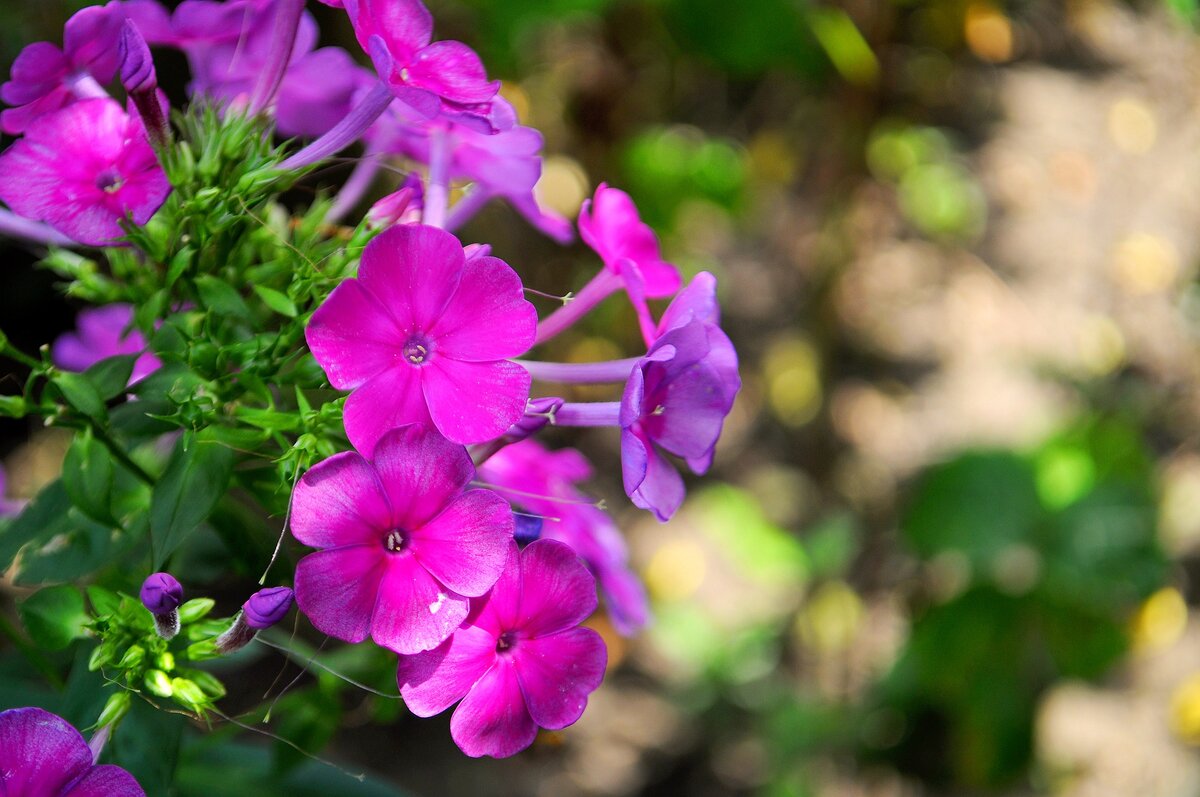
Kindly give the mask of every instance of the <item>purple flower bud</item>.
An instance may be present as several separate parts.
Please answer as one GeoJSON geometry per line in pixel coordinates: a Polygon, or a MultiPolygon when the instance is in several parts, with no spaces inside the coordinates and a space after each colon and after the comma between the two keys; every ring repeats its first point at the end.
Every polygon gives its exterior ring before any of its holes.
{"type": "Polygon", "coordinates": [[[541,516],[536,516],[517,513],[515,517],[514,539],[522,547],[540,538],[542,532],[544,520],[541,516]]]}
{"type": "Polygon", "coordinates": [[[548,397],[530,399],[527,404],[526,414],[505,433],[504,439],[510,443],[515,443],[534,435],[547,425],[552,423],[556,412],[565,404],[563,398],[548,397]]]}
{"type": "Polygon", "coordinates": [[[244,616],[247,624],[252,628],[259,630],[268,628],[281,621],[291,608],[293,601],[293,591],[286,587],[275,587],[258,591],[247,600],[243,605],[244,616]]]}
{"type": "Polygon", "coordinates": [[[143,604],[153,614],[164,614],[175,611],[183,601],[183,590],[181,585],[174,577],[167,573],[161,572],[150,575],[143,583],[140,592],[140,597],[143,604]]]}
{"type": "Polygon", "coordinates": [[[180,621],[177,609],[183,600],[183,588],[171,574],[159,572],[151,575],[144,581],[140,591],[140,597],[144,606],[153,614],[157,633],[161,638],[169,640],[175,637],[180,629],[180,621]]]}
{"type": "Polygon", "coordinates": [[[159,95],[156,73],[150,51],[145,39],[133,21],[126,19],[123,25],[119,42],[120,70],[121,82],[138,112],[151,142],[160,147],[167,143],[170,134],[166,116],[159,95]]]}
{"type": "Polygon", "coordinates": [[[410,174],[399,189],[377,201],[366,214],[369,227],[382,229],[401,223],[413,223],[419,221],[423,206],[423,188],[419,177],[414,174],[410,174]]]}

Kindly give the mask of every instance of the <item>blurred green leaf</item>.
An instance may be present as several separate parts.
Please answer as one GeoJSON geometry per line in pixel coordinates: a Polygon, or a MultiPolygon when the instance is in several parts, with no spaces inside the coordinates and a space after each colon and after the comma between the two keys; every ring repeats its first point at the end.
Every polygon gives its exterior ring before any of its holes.
{"type": "Polygon", "coordinates": [[[154,488],[150,508],[150,529],[156,546],[154,569],[158,570],[170,555],[196,527],[205,520],[225,493],[235,462],[234,452],[224,445],[212,441],[204,435],[185,435],[176,446],[165,472],[154,488]]]}
{"type": "Polygon", "coordinates": [[[18,604],[18,610],[24,625],[34,643],[48,650],[63,650],[74,640],[83,636],[85,626],[90,619],[85,609],[83,594],[73,585],[59,585],[40,590],[18,604]]]}

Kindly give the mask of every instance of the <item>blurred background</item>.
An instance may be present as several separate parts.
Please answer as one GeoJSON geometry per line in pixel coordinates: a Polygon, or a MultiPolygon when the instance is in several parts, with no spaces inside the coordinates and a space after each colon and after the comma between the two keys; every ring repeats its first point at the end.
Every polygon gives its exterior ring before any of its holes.
{"type": "MultiPolygon", "coordinates": [[[[508,761],[470,761],[452,745],[446,716],[419,722],[394,703],[300,671],[265,649],[222,676],[260,691],[278,673],[299,678],[276,711],[275,733],[373,779],[372,789],[256,734],[188,730],[172,793],[189,794],[320,794],[875,797],[972,794],[1165,797],[1200,794],[1200,591],[1200,356],[1200,53],[1196,1],[888,0],[429,0],[439,36],[474,45],[523,118],[547,136],[542,202],[571,217],[600,180],[629,190],[683,272],[712,271],[720,278],[725,327],[740,351],[744,384],[709,478],[693,481],[686,507],[666,526],[629,507],[620,489],[617,437],[604,429],[551,436],[555,445],[579,445],[599,466],[592,491],[612,508],[654,600],[655,623],[637,639],[622,640],[597,616],[610,647],[610,672],[580,723],[508,761]]],[[[535,289],[560,294],[580,286],[600,264],[586,248],[549,244],[507,208],[491,206],[463,231],[464,241],[488,241],[535,289]]],[[[0,241],[0,323],[26,349],[47,342],[72,325],[74,312],[27,250],[0,241]]],[[[27,495],[59,468],[64,442],[19,422],[0,426],[0,449],[14,495],[27,495]]],[[[631,315],[614,299],[575,334],[556,340],[545,356],[561,360],[634,356],[639,344],[631,315]]],[[[60,41],[63,20],[83,3],[0,0],[0,71],[28,41],[60,41]]],[[[349,649],[331,659],[386,690],[390,663],[363,662],[349,649]]],[[[343,14],[315,6],[326,40],[355,50],[343,14]]],[[[234,611],[246,584],[214,568],[210,590],[234,611]]],[[[186,79],[182,60],[163,53],[159,70],[179,103],[186,79]]],[[[312,183],[333,185],[345,174],[334,168],[312,183]]]]}

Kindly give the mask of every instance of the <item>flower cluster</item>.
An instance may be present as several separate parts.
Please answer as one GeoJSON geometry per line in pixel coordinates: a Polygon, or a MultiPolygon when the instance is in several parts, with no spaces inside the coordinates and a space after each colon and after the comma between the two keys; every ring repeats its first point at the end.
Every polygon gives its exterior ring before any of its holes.
{"type": "MultiPolygon", "coordinates": [[[[622,480],[630,502],[666,522],[685,499],[676,457],[697,475],[706,472],[740,384],[734,347],[721,329],[714,277],[702,272],[686,285],[628,194],[602,183],[578,215],[578,233],[599,259],[595,276],[555,311],[538,314],[516,269],[485,245],[465,245],[454,233],[491,199],[502,199],[543,233],[564,244],[575,236],[570,222],[537,204],[543,137],[520,122],[471,48],[434,38],[432,16],[419,0],[336,1],[363,52],[317,46],[318,27],[301,0],[186,0],[170,11],[155,0],[114,0],[79,12],[67,23],[63,44],[30,44],[2,88],[5,130],[21,136],[0,158],[0,231],[57,249],[46,262],[96,305],[41,358],[19,359],[54,390],[15,397],[8,406],[81,431],[64,466],[63,489],[77,518],[148,541],[144,554],[156,571],[237,485],[275,515],[287,515],[294,540],[311,549],[294,567],[295,603],[318,631],[353,644],[369,639],[396,656],[400,694],[414,714],[430,716],[459,703],[450,723],[453,739],[469,756],[514,754],[532,743],[538,728],[559,729],[576,722],[604,675],[607,658],[601,635],[583,626],[602,599],[617,632],[632,635],[649,620],[649,607],[616,524],[582,488],[593,468],[578,450],[552,450],[533,438],[549,427],[610,426],[620,440],[622,480]],[[532,349],[567,330],[615,292],[625,296],[645,348],[612,362],[559,363],[525,358],[532,349]],[[277,196],[314,166],[357,142],[365,154],[335,197],[284,224],[262,221],[287,213],[277,196]],[[178,49],[190,64],[192,105],[172,128],[150,48],[178,49]],[[391,160],[405,163],[403,180],[351,230],[334,226],[356,210],[391,160]],[[613,384],[613,401],[578,403],[554,395],[550,385],[613,384]],[[234,464],[256,458],[276,468],[269,482],[234,464]],[[103,247],[108,269],[66,248],[103,247]],[[299,147],[272,144],[270,126],[282,136],[309,139],[299,147]],[[277,500],[294,483],[286,513],[277,500]],[[669,301],[656,319],[652,301],[669,301]]],[[[113,634],[144,653],[119,655],[129,681],[202,713],[211,696],[166,665],[142,663],[148,649],[170,664],[169,640],[187,635],[192,660],[233,653],[289,611],[294,594],[286,586],[257,592],[228,627],[191,628],[179,581],[160,571],[145,581],[140,595],[158,637],[131,641],[152,626],[125,606],[96,629],[116,657],[113,634]]],[[[35,523],[21,516],[12,527],[35,542],[35,523]]]]}

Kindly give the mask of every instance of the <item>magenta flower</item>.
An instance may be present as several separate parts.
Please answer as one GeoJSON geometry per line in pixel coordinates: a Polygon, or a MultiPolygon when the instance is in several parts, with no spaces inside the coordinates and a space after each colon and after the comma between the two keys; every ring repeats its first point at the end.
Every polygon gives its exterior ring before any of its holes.
{"type": "Polygon", "coordinates": [[[7,797],[145,797],[144,791],[127,771],[114,765],[94,766],[92,752],[81,734],[62,718],[39,708],[14,708],[0,713],[0,793],[7,797]]]}
{"type": "Polygon", "coordinates": [[[338,454],[314,466],[299,482],[293,496],[291,530],[301,543],[322,549],[303,558],[296,567],[295,594],[300,608],[320,631],[346,641],[361,642],[369,635],[376,643],[400,653],[415,653],[439,646],[468,615],[469,600],[487,593],[503,571],[513,531],[513,514],[505,499],[487,490],[464,490],[476,473],[467,452],[424,425],[414,424],[390,431],[381,438],[370,461],[354,451],[338,454]]]}
{"type": "Polygon", "coordinates": [[[137,225],[144,225],[165,201],[171,189],[139,120],[111,99],[95,99],[78,102],[33,121],[22,138],[0,156],[0,197],[13,211],[28,218],[43,221],[75,240],[88,245],[111,245],[124,235],[121,225],[127,218],[137,225]]]}
{"type": "Polygon", "coordinates": [[[483,603],[451,637],[433,651],[400,658],[397,677],[402,696],[411,712],[425,718],[439,713],[462,699],[451,719],[451,735],[458,746],[469,756],[509,757],[530,746],[539,728],[560,729],[573,724],[584,712],[589,694],[601,684],[607,662],[605,644],[594,630],[578,627],[596,608],[594,579],[569,547],[553,540],[538,540],[521,551],[512,543],[504,572],[483,603]]]}
{"type": "Polygon", "coordinates": [[[371,58],[380,78],[388,84],[397,98],[429,118],[445,114],[476,124],[486,131],[490,126],[486,118],[500,85],[498,81],[489,81],[482,63],[476,53],[464,44],[454,41],[432,42],[433,17],[419,0],[345,0],[344,6],[350,18],[358,41],[371,58]]]}
{"type": "Polygon", "coordinates": [[[77,317],[77,331],[65,333],[55,340],[51,350],[52,361],[60,368],[70,371],[83,371],[101,360],[118,355],[141,354],[135,362],[128,384],[135,383],[161,367],[161,363],[155,355],[148,350],[146,340],[140,331],[133,327],[133,307],[120,303],[82,310],[77,317]]]}
{"type": "Polygon", "coordinates": [[[486,482],[501,488],[501,492],[527,512],[556,519],[541,526],[542,537],[561,541],[574,549],[595,576],[611,620],[620,633],[630,636],[646,624],[650,612],[644,588],[629,566],[627,547],[611,517],[593,503],[575,484],[592,477],[592,467],[583,455],[572,448],[551,452],[533,440],[525,440],[502,449],[480,466],[480,476],[486,482]]]}
{"type": "Polygon", "coordinates": [[[670,518],[681,504],[685,493],[683,480],[672,464],[659,452],[659,448],[683,458],[694,473],[704,473],[711,464],[715,446],[740,385],[734,348],[719,327],[694,318],[661,336],[632,370],[620,406],[622,468],[625,490],[635,505],[653,511],[661,522],[670,518]]]}
{"type": "Polygon", "coordinates": [[[531,346],[536,326],[536,311],[524,298],[520,279],[508,265],[495,257],[466,258],[460,241],[448,232],[424,225],[402,225],[386,230],[371,241],[363,252],[358,278],[344,280],[313,315],[306,331],[307,343],[335,388],[353,391],[345,403],[344,420],[349,439],[359,451],[371,451],[386,431],[399,425],[417,422],[431,424],[454,443],[477,443],[500,436],[523,415],[531,381],[527,371],[506,359],[523,353],[531,346]]]}

